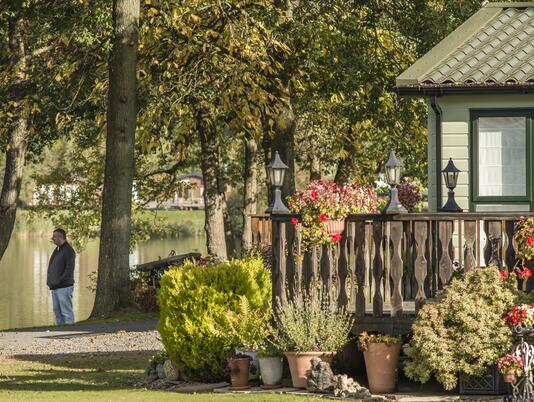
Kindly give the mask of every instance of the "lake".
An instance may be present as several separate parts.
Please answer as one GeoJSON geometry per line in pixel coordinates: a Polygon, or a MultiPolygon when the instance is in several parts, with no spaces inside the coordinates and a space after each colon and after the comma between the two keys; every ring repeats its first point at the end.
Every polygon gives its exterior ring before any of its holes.
{"type": "MultiPolygon", "coordinates": [[[[0,329],[17,328],[55,324],[50,292],[46,284],[46,277],[48,261],[54,247],[48,238],[52,235],[37,238],[31,237],[24,237],[15,233],[4,256],[0,262],[0,329]]],[[[97,270],[98,260],[98,240],[90,241],[85,250],[77,254],[75,275],[75,281],[73,301],[76,321],[87,319],[92,309],[94,301],[94,293],[89,289],[90,283],[89,275],[97,270]]],[[[172,249],[178,254],[194,251],[205,253],[206,249],[204,236],[163,239],[149,240],[140,244],[134,253],[130,255],[130,265],[138,264],[166,257],[172,249]]]]}

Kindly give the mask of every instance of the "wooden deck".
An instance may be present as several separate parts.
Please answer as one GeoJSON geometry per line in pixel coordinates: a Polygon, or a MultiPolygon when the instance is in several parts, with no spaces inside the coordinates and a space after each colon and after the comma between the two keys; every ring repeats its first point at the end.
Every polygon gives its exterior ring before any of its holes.
{"type": "Polygon", "coordinates": [[[408,332],[419,308],[450,282],[456,264],[466,271],[478,266],[494,265],[511,268],[516,262],[516,244],[513,238],[515,222],[522,216],[534,216],[534,214],[494,213],[429,213],[425,214],[373,215],[353,215],[346,219],[342,240],[334,247],[324,246],[303,250],[300,243],[299,226],[290,224],[290,219],[298,215],[251,215],[254,241],[272,249],[272,266],[273,298],[291,296],[296,288],[310,289],[322,286],[329,290],[331,297],[354,314],[356,322],[354,331],[368,330],[401,333],[408,332]]]}

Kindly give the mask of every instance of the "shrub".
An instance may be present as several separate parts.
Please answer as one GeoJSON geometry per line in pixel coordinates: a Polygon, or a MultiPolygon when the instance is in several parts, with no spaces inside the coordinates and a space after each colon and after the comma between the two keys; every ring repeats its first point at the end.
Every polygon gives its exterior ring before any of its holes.
{"type": "Polygon", "coordinates": [[[437,297],[435,302],[427,304],[421,309],[413,326],[413,338],[404,351],[410,359],[404,368],[408,378],[424,383],[433,375],[446,389],[453,389],[457,383],[457,374],[461,372],[467,375],[479,375],[489,366],[495,363],[499,357],[508,352],[512,345],[513,337],[510,329],[503,320],[503,316],[520,295],[512,280],[502,280],[498,268],[474,269],[460,278],[453,279],[450,285],[437,297]]]}
{"type": "Polygon", "coordinates": [[[276,327],[273,341],[280,350],[292,352],[317,351],[336,351],[340,349],[346,344],[352,325],[352,319],[345,309],[337,307],[336,303],[331,301],[326,292],[315,291],[310,294],[302,292],[296,293],[293,299],[285,302],[279,302],[276,309],[275,320],[276,327]]]}
{"type": "Polygon", "coordinates": [[[238,314],[241,297],[245,297],[250,309],[268,309],[271,296],[270,274],[259,258],[249,258],[227,262],[214,263],[199,267],[193,262],[189,262],[178,268],[174,268],[165,273],[161,280],[161,286],[158,296],[160,307],[160,319],[158,327],[164,346],[170,357],[189,377],[204,380],[217,380],[223,377],[222,363],[240,343],[234,336],[227,335],[228,331],[215,330],[215,328],[223,328],[228,325],[227,316],[229,311],[238,314]]]}

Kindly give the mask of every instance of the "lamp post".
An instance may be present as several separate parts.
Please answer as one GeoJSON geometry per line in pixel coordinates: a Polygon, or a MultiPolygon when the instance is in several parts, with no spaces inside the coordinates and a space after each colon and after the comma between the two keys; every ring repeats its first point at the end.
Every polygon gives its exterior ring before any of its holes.
{"type": "Polygon", "coordinates": [[[283,163],[279,155],[278,151],[276,151],[273,160],[269,163],[267,167],[269,174],[270,183],[274,188],[274,193],[271,204],[265,213],[277,214],[290,213],[289,209],[285,206],[282,200],[281,192],[281,188],[283,184],[286,170],[290,168],[285,164],[283,163]]]}
{"type": "Polygon", "coordinates": [[[385,209],[384,213],[388,214],[407,213],[406,209],[400,202],[398,198],[398,191],[397,186],[400,182],[403,164],[395,155],[394,151],[391,151],[388,160],[385,164],[386,181],[390,186],[390,199],[385,209]]]}
{"type": "Polygon", "coordinates": [[[454,188],[456,187],[459,174],[461,172],[454,164],[451,157],[446,167],[442,171],[443,176],[446,187],[449,189],[448,194],[448,198],[446,203],[441,210],[445,212],[463,212],[462,208],[457,204],[454,198],[454,188]]]}

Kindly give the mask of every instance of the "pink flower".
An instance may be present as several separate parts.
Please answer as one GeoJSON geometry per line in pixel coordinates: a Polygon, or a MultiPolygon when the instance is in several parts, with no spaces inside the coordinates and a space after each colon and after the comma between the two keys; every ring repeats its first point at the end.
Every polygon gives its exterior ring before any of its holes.
{"type": "Polygon", "coordinates": [[[331,238],[333,242],[339,242],[342,238],[341,234],[337,233],[339,234],[334,234],[331,238]]]}
{"type": "Polygon", "coordinates": [[[506,269],[504,269],[500,271],[500,276],[502,281],[505,281],[507,279],[508,275],[508,273],[506,269]]]}
{"type": "Polygon", "coordinates": [[[292,225],[296,225],[300,222],[299,221],[298,219],[293,217],[290,221],[292,225]]]}
{"type": "Polygon", "coordinates": [[[529,246],[534,245],[534,237],[528,237],[527,242],[527,243],[529,246]]]}
{"type": "Polygon", "coordinates": [[[319,218],[320,221],[323,222],[328,220],[329,219],[327,215],[328,214],[322,213],[319,218]]]}

